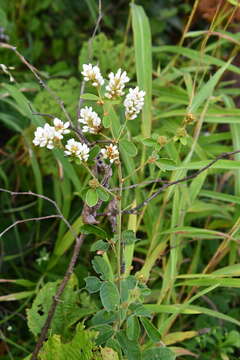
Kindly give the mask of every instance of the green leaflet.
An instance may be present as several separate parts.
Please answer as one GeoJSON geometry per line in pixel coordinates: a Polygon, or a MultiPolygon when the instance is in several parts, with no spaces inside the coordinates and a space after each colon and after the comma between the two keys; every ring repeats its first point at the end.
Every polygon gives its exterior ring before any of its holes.
{"type": "Polygon", "coordinates": [[[142,324],[143,325],[146,332],[150,339],[154,342],[159,342],[161,338],[161,336],[159,332],[152,323],[151,321],[146,318],[142,317],[140,317],[140,320],[142,324]]]}

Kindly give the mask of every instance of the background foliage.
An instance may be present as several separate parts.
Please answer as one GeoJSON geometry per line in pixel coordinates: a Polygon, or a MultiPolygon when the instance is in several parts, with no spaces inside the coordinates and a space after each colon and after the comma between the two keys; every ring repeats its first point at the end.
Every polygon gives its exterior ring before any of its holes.
{"type": "MultiPolygon", "coordinates": [[[[120,67],[127,71],[134,84],[151,87],[141,75],[145,72],[153,77],[152,89],[153,101],[144,115],[142,124],[128,125],[139,154],[125,164],[126,174],[131,174],[154,151],[159,158],[156,164],[148,164],[144,170],[132,174],[132,181],[136,183],[161,177],[165,180],[176,180],[199,169],[220,153],[240,149],[238,95],[239,69],[234,62],[226,63],[238,53],[239,35],[231,19],[234,11],[234,1],[229,11],[219,11],[210,24],[199,14],[194,16],[190,30],[185,27],[194,7],[191,1],[137,1],[144,9],[150,24],[153,48],[151,65],[146,47],[143,63],[138,55],[140,40],[137,19],[129,26],[129,1],[103,1],[103,17],[99,31],[92,43],[93,62],[98,63],[105,75],[110,71],[115,71],[120,67]],[[185,120],[189,114],[193,114],[194,123],[185,120]],[[216,33],[211,36],[207,33],[208,29],[216,33]],[[140,152],[144,143],[145,155],[140,152]],[[166,145],[160,136],[166,136],[166,145]]],[[[155,316],[152,322],[161,333],[163,343],[171,347],[180,359],[190,356],[203,360],[214,359],[239,359],[239,331],[239,251],[238,247],[240,190],[239,154],[231,159],[221,159],[210,169],[189,182],[168,189],[150,203],[138,216],[132,215],[124,218],[125,229],[133,230],[139,240],[134,245],[133,271],[146,280],[151,293],[143,287],[145,311],[153,311],[155,316]]],[[[1,63],[16,68],[10,71],[16,82],[11,83],[8,75],[1,71],[0,106],[0,186],[15,191],[33,191],[54,198],[65,216],[77,231],[81,225],[82,196],[89,180],[84,172],[59,154],[33,148],[32,142],[34,129],[45,120],[33,114],[28,103],[38,112],[63,117],[61,109],[14,54],[7,49],[0,49],[1,63]]],[[[42,222],[19,224],[1,238],[1,274],[0,318],[1,334],[0,353],[3,359],[22,359],[32,351],[48,308],[49,294],[53,294],[59,281],[63,276],[71,255],[71,246],[74,240],[64,224],[56,220],[42,222]]],[[[71,116],[76,119],[81,80],[80,69],[89,56],[89,43],[98,15],[98,4],[95,0],[77,1],[8,1],[0,0],[1,40],[12,44],[38,69],[47,83],[63,100],[71,116]]],[[[75,272],[64,294],[65,303],[61,304],[52,325],[52,335],[42,350],[41,359],[55,359],[54,351],[63,353],[63,359],[78,359],[75,354],[70,354],[71,344],[77,341],[88,353],[88,358],[107,358],[97,345],[105,343],[96,336],[111,334],[111,320],[107,319],[104,325],[99,295],[83,280],[97,275],[90,265],[95,255],[91,245],[103,235],[89,234],[83,246],[75,272]],[[72,326],[81,320],[92,328],[90,332],[84,331],[81,322],[73,333],[72,326]]],[[[1,231],[19,219],[52,214],[53,210],[50,204],[42,200],[28,197],[11,197],[5,193],[0,193],[1,231]]],[[[158,185],[150,186],[132,191],[126,191],[123,200],[124,206],[134,201],[140,203],[158,185]]],[[[118,339],[128,354],[132,342],[121,332],[118,339]]],[[[136,320],[129,320],[129,338],[136,332],[136,320]]],[[[152,351],[146,348],[143,357],[150,360],[152,351]]],[[[103,302],[111,314],[115,304],[103,302]]],[[[141,325],[146,335],[149,324],[143,320],[141,325]]],[[[104,221],[103,228],[110,235],[111,231],[108,223],[104,221]]],[[[169,354],[160,354],[159,358],[165,359],[169,354]]]]}

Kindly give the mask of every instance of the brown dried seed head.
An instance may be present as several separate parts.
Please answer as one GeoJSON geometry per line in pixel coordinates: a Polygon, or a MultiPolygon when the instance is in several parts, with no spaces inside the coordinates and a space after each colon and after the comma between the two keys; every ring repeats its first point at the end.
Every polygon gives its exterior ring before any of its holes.
{"type": "Polygon", "coordinates": [[[89,185],[90,187],[95,189],[95,188],[99,187],[99,183],[97,179],[92,179],[89,181],[89,185]]]}
{"type": "Polygon", "coordinates": [[[160,136],[157,138],[157,142],[162,146],[165,146],[168,142],[168,140],[166,136],[160,136]]]}

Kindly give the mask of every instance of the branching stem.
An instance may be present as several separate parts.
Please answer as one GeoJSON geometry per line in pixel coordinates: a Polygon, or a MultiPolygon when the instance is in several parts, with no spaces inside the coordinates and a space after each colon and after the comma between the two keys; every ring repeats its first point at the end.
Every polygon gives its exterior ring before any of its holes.
{"type": "Polygon", "coordinates": [[[155,198],[162,192],[169,187],[184,182],[188,181],[196,177],[200,174],[208,169],[213,165],[219,160],[235,154],[240,153],[240,149],[235,151],[229,152],[225,152],[219,155],[213,160],[208,164],[200,169],[194,173],[190,175],[180,179],[172,182],[166,183],[155,192],[149,197],[137,206],[131,210],[127,210],[121,211],[126,214],[130,214],[134,213],[139,210],[143,207],[147,205],[149,202],[155,198]]]}

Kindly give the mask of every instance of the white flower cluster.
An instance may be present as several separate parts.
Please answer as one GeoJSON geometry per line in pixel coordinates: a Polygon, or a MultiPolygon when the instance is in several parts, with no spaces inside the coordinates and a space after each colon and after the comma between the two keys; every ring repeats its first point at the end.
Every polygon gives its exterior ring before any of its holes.
{"type": "MultiPolygon", "coordinates": [[[[135,119],[142,109],[144,104],[145,91],[139,89],[138,86],[134,88],[130,88],[128,93],[124,101],[125,111],[125,115],[127,120],[131,120],[135,119]]],[[[105,97],[111,99],[124,95],[124,91],[125,85],[130,80],[127,75],[126,71],[121,71],[123,70],[119,69],[115,75],[112,71],[108,76],[109,78],[109,82],[105,90],[105,97]]],[[[91,81],[93,86],[97,87],[104,84],[104,80],[101,74],[99,67],[95,65],[89,64],[84,64],[82,73],[85,81],[91,81]]],[[[86,114],[85,117],[81,115],[81,119],[78,120],[85,125],[82,131],[86,132],[97,133],[100,125],[101,121],[97,114],[93,112],[95,114],[94,117],[93,126],[90,125],[92,120],[85,120],[86,114]],[[98,125],[94,125],[94,120],[95,122],[98,125]]]]}
{"type": "Polygon", "coordinates": [[[82,161],[87,161],[89,156],[89,152],[90,150],[86,144],[82,144],[72,138],[68,140],[66,145],[65,148],[66,150],[64,151],[65,155],[72,156],[79,158],[82,161]]]}
{"type": "Polygon", "coordinates": [[[126,83],[130,80],[127,75],[126,71],[122,72],[122,71],[120,68],[115,75],[112,71],[108,76],[109,78],[109,83],[106,87],[107,92],[106,90],[105,96],[110,99],[122,96],[124,93],[123,89],[124,89],[126,83]]]}
{"type": "Polygon", "coordinates": [[[93,86],[96,87],[98,87],[104,84],[104,80],[101,74],[100,70],[98,66],[94,66],[91,64],[83,64],[83,70],[81,73],[84,77],[84,79],[87,83],[87,81],[91,81],[93,86]]]}
{"type": "Polygon", "coordinates": [[[142,109],[144,104],[144,101],[145,91],[139,90],[139,89],[138,85],[137,87],[133,89],[131,88],[130,87],[129,92],[126,97],[124,101],[125,111],[125,115],[127,119],[132,120],[136,118],[139,113],[142,109]]]}
{"type": "Polygon", "coordinates": [[[49,124],[45,124],[44,127],[38,127],[35,132],[34,135],[35,136],[33,142],[35,146],[46,147],[49,149],[53,149],[56,143],[63,139],[63,135],[69,133],[68,127],[70,126],[69,122],[63,123],[60,119],[56,118],[53,119],[54,126],[50,126],[49,124]]]}
{"type": "Polygon", "coordinates": [[[101,150],[101,152],[103,156],[103,158],[111,160],[110,161],[110,163],[112,163],[117,160],[119,159],[119,153],[118,149],[116,145],[110,144],[110,145],[105,147],[105,148],[101,150]]]}
{"type": "MultiPolygon", "coordinates": [[[[42,127],[38,127],[35,132],[33,141],[34,145],[51,149],[63,146],[61,142],[65,134],[70,133],[70,122],[63,122],[57,118],[53,118],[53,126],[46,124],[42,127]]],[[[123,103],[125,111],[126,120],[130,120],[135,119],[143,107],[145,92],[140,90],[138,86],[135,88],[130,88],[128,93],[123,103]]],[[[126,71],[119,69],[115,74],[112,72],[108,75],[109,79],[109,82],[105,89],[104,98],[113,99],[124,95],[125,84],[130,80],[127,75],[126,71]]],[[[82,132],[85,133],[98,134],[101,129],[101,119],[98,114],[90,107],[86,106],[80,110],[80,115],[78,122],[83,125],[82,132]]],[[[83,161],[88,161],[90,149],[87,145],[77,141],[73,138],[70,138],[64,147],[64,151],[65,155],[77,158],[83,161]]],[[[85,81],[90,81],[94,87],[100,87],[105,83],[98,66],[90,64],[84,64],[82,73],[85,81]]],[[[119,153],[117,145],[111,144],[100,150],[104,159],[109,159],[110,163],[112,163],[119,160],[119,153]]],[[[104,100],[100,99],[99,104],[104,104],[104,100]]]]}
{"type": "Polygon", "coordinates": [[[96,112],[93,111],[92,107],[87,107],[87,106],[80,110],[80,118],[77,120],[82,124],[84,124],[82,131],[85,132],[89,132],[95,134],[97,134],[101,128],[101,120],[96,112]]]}

